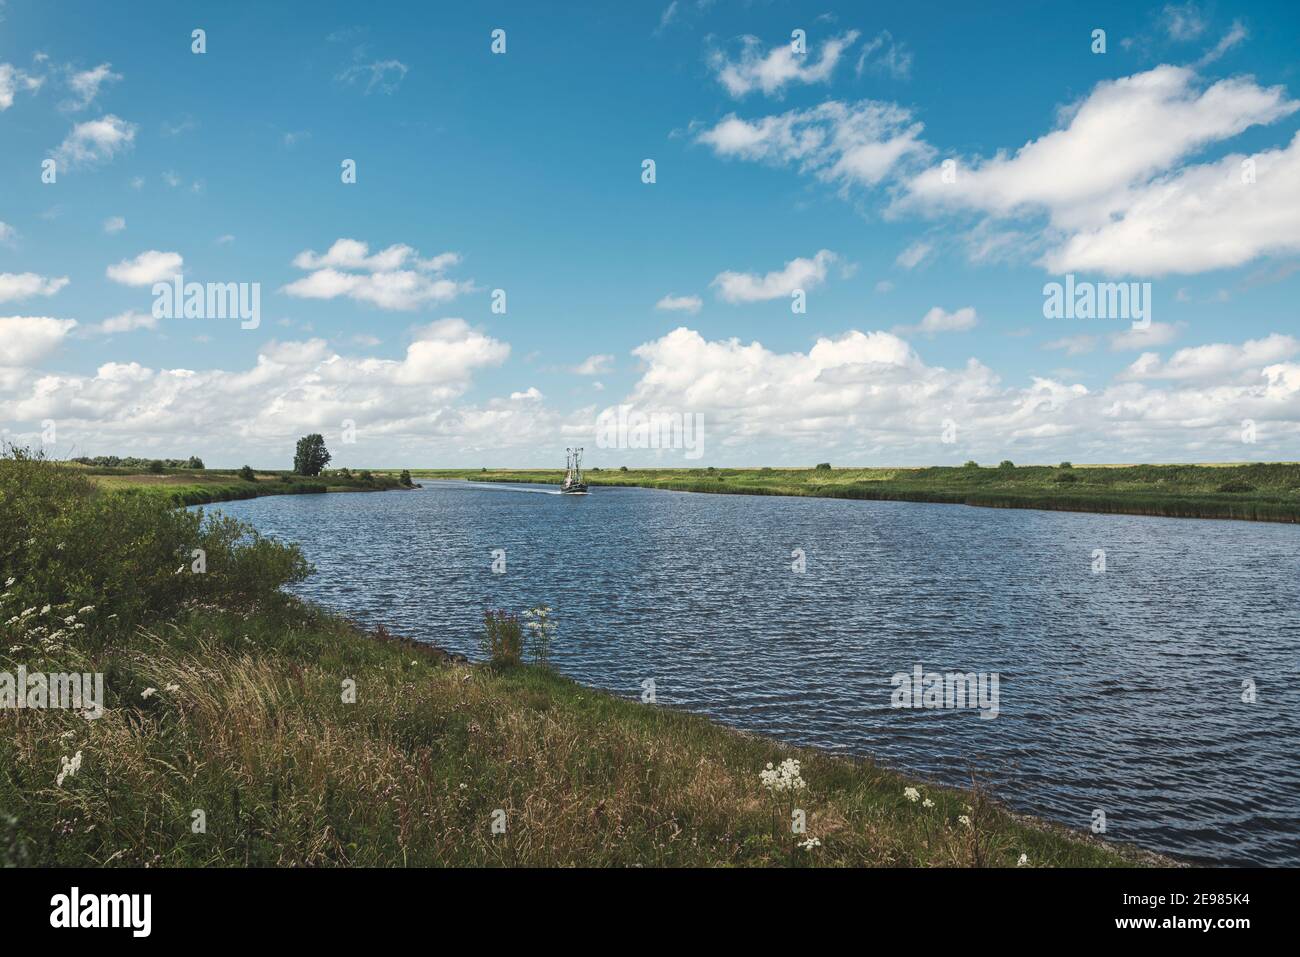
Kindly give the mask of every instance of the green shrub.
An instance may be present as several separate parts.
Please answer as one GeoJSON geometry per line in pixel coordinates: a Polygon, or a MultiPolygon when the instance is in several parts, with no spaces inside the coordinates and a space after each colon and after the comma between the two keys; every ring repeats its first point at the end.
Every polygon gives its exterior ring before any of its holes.
{"type": "Polygon", "coordinates": [[[486,658],[495,665],[516,665],[521,662],[523,647],[523,632],[518,617],[505,611],[484,610],[484,629],[480,637],[480,647],[486,658]]]}
{"type": "Polygon", "coordinates": [[[244,465],[239,471],[239,476],[242,480],[250,482],[256,482],[256,475],[249,465],[244,465]]]}
{"type": "Polygon", "coordinates": [[[403,469],[400,474],[399,481],[401,485],[408,487],[413,487],[413,482],[409,470],[403,469]]]}
{"type": "Polygon", "coordinates": [[[963,468],[970,469],[976,469],[980,467],[977,462],[973,460],[969,460],[963,464],[963,468]]]}
{"type": "Polygon", "coordinates": [[[6,640],[32,634],[33,627],[59,628],[56,619],[86,607],[93,608],[95,633],[107,636],[171,614],[190,601],[238,607],[274,598],[281,586],[303,580],[311,570],[298,548],[262,538],[252,528],[227,517],[176,508],[169,497],[147,490],[105,491],[70,469],[14,449],[0,458],[0,581],[14,581],[0,598],[1,621],[33,608],[42,610],[0,630],[6,640]]]}
{"type": "Polygon", "coordinates": [[[620,466],[620,471],[623,472],[628,472],[628,467],[624,465],[625,466],[620,466]]]}
{"type": "Polygon", "coordinates": [[[815,466],[815,471],[830,471],[832,468],[831,463],[827,462],[825,463],[820,463],[815,466]]]}
{"type": "Polygon", "coordinates": [[[1053,481],[1057,483],[1067,484],[1077,482],[1077,476],[1070,472],[1062,472],[1057,474],[1053,477],[1053,481]]]}
{"type": "Polygon", "coordinates": [[[148,471],[153,474],[162,474],[165,470],[165,463],[161,460],[152,460],[149,464],[148,471]]]}
{"type": "Polygon", "coordinates": [[[1063,470],[1073,469],[1072,463],[1068,461],[1062,461],[1058,467],[1063,470]]]}
{"type": "Polygon", "coordinates": [[[1010,460],[1002,460],[999,464],[998,469],[1004,471],[1010,471],[1015,469],[1014,463],[1010,460]]]}
{"type": "Polygon", "coordinates": [[[1253,484],[1243,481],[1235,480],[1219,485],[1215,491],[1222,493],[1240,493],[1253,492],[1257,490],[1253,484]]]}

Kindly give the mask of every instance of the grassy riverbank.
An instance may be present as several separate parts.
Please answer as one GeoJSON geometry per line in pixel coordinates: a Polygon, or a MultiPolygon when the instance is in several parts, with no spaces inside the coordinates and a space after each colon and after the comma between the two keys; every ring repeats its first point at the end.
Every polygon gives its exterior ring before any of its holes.
{"type": "Polygon", "coordinates": [[[160,495],[174,504],[187,506],[281,494],[318,494],[332,492],[394,490],[405,489],[394,475],[365,473],[349,474],[333,471],[316,477],[302,477],[286,471],[253,471],[250,478],[243,478],[237,470],[191,469],[168,469],[159,473],[144,473],[129,469],[79,466],[74,466],[106,489],[131,490],[136,493],[160,495]]]}
{"type": "Polygon", "coordinates": [[[1012,815],[979,793],[936,788],[860,762],[734,732],[702,718],[592,690],[535,665],[500,668],[459,662],[431,647],[364,631],[278,591],[310,573],[297,548],[258,538],[231,522],[171,507],[166,496],[130,494],[50,463],[8,459],[0,468],[0,672],[102,672],[108,710],[98,721],[56,709],[0,709],[0,865],[718,865],[1016,866],[1117,866],[1156,863],[1155,858],[1012,815]],[[792,794],[765,790],[758,772],[785,759],[798,759],[805,787],[792,794]],[[195,547],[205,550],[207,572],[195,574],[189,561],[195,547]],[[792,809],[806,813],[806,834],[791,834],[792,809]]]}
{"type": "MultiPolygon", "coordinates": [[[[1180,517],[1300,522],[1300,463],[1256,463],[1211,465],[1070,466],[784,469],[682,469],[588,470],[589,485],[651,487],[678,491],[929,502],[1005,508],[1025,508],[1180,517]]],[[[560,483],[562,470],[461,470],[417,469],[410,474],[418,478],[458,478],[478,481],[560,483]]]]}

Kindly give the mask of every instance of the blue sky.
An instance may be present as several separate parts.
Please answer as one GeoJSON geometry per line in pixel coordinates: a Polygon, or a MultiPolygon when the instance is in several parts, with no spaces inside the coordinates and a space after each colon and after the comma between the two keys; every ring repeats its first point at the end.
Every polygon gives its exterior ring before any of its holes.
{"type": "Polygon", "coordinates": [[[7,1],[0,9],[0,418],[10,440],[39,442],[43,422],[55,423],[55,454],[203,455],[210,465],[282,464],[298,434],[324,431],[340,465],[554,465],[566,444],[586,444],[593,465],[944,464],[967,460],[1183,461],[1293,459],[1300,428],[1300,349],[1294,303],[1299,263],[1297,13],[1294,4],[1019,4],[994,17],[960,4],[697,3],[530,5],[134,3],[130,18],[108,4],[7,1]],[[261,284],[260,326],[246,330],[230,319],[153,319],[151,283],[180,263],[187,281],[261,284]],[[1150,282],[1152,328],[1139,332],[1126,319],[1054,320],[1043,317],[1043,285],[1072,273],[1082,280],[1150,282]],[[616,405],[704,418],[704,454],[596,446],[596,416],[616,405]],[[937,185],[945,159],[956,164],[953,188],[937,185]],[[340,182],[342,160],[356,160],[357,183],[340,182]],[[807,313],[791,313],[793,287],[806,291],[807,313]],[[491,312],[492,289],[506,290],[507,313],[491,312]],[[1254,182],[1240,183],[1240,160],[1255,159],[1254,182]],[[506,30],[506,53],[489,49],[494,28],[506,30]],[[191,52],[193,29],[206,30],[206,53],[191,52]],[[42,161],[53,157],[58,180],[42,183],[42,161]],[[806,53],[790,49],[793,30],[806,31],[806,53]],[[654,159],[656,182],[642,183],[642,160],[654,159]],[[356,443],[342,444],[343,421],[356,422],[356,443]],[[1106,52],[1092,52],[1094,29],[1105,29],[1106,52]]]}

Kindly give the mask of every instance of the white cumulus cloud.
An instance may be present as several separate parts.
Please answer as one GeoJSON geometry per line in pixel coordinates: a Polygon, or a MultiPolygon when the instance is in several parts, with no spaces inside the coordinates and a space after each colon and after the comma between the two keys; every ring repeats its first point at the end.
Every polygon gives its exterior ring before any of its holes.
{"type": "Polygon", "coordinates": [[[148,250],[131,259],[125,259],[116,264],[107,267],[106,274],[108,278],[120,284],[132,286],[147,286],[157,282],[170,280],[183,270],[183,258],[179,253],[148,250]]]}
{"type": "Polygon", "coordinates": [[[110,114],[99,118],[76,124],[61,145],[52,152],[61,170],[80,167],[98,165],[112,160],[116,155],[128,151],[133,145],[137,129],[136,125],[110,114]]]}
{"type": "Polygon", "coordinates": [[[48,297],[56,294],[71,282],[67,276],[52,278],[29,272],[15,274],[11,273],[0,273],[0,302],[20,300],[36,296],[48,297]]]}
{"type": "Polygon", "coordinates": [[[795,289],[808,290],[821,284],[826,278],[828,267],[839,259],[834,252],[822,249],[811,258],[798,258],[788,261],[782,269],[762,275],[730,271],[725,271],[717,275],[711,284],[715,289],[719,298],[726,302],[736,304],[770,300],[790,296],[795,289]]]}

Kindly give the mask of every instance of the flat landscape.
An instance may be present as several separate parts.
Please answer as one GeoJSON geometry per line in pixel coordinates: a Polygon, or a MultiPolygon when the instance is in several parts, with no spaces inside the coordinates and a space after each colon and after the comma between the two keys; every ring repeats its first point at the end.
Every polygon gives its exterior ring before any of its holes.
{"type": "MultiPolygon", "coordinates": [[[[4,670],[101,672],[107,676],[104,717],[89,721],[72,710],[0,709],[0,866],[422,865],[1135,866],[1169,860],[1009,812],[981,791],[940,787],[872,765],[729,730],[706,719],[586,688],[539,664],[468,663],[431,646],[364,629],[279,591],[311,573],[297,546],[267,539],[230,520],[178,508],[171,496],[250,491],[205,469],[200,476],[87,474],[96,470],[11,457],[0,461],[0,552],[12,577],[0,600],[5,616],[4,670]],[[764,785],[761,773],[786,761],[799,762],[785,789],[764,785]],[[172,566],[195,548],[204,548],[209,570],[200,576],[172,566]],[[806,814],[807,846],[789,828],[794,811],[806,814]],[[501,838],[488,826],[498,813],[510,826],[501,838]]],[[[272,479],[249,483],[252,493],[283,494],[285,483],[272,479]]],[[[354,489],[329,477],[320,485],[331,492],[354,489]]]]}
{"type": "MultiPolygon", "coordinates": [[[[592,486],[636,486],[681,491],[729,494],[780,495],[928,502],[1004,508],[1026,508],[1178,517],[1300,522],[1300,463],[1246,463],[1197,465],[1089,465],[899,468],[761,468],[587,469],[586,478],[592,486]]],[[[411,469],[413,478],[456,478],[476,481],[560,484],[563,470],[482,469],[411,469]]]]}

